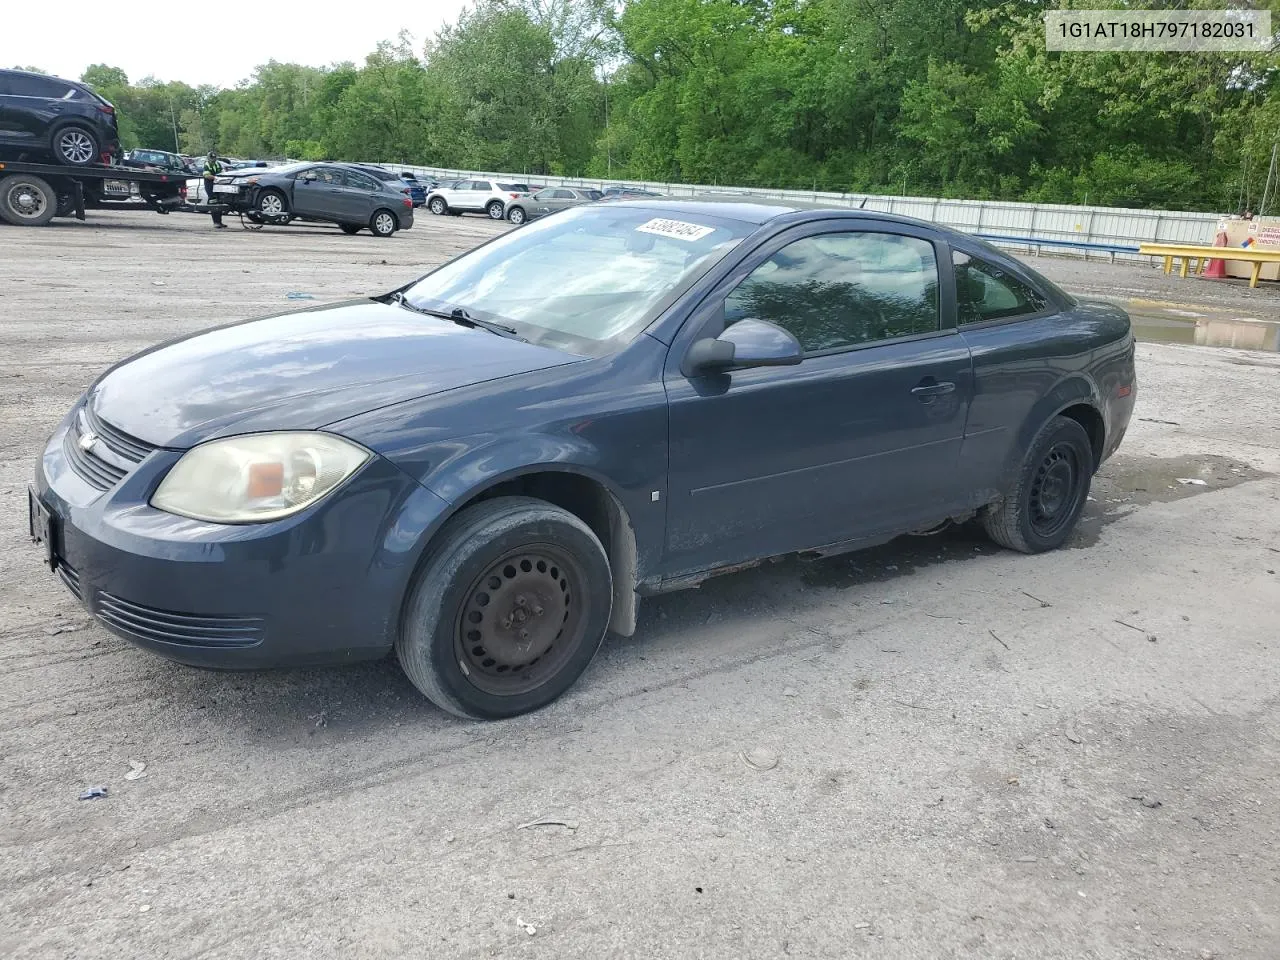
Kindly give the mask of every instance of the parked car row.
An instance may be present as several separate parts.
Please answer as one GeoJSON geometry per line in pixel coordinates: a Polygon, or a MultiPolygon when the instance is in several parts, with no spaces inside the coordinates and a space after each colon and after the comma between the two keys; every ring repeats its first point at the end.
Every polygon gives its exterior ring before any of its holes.
{"type": "Polygon", "coordinates": [[[660,198],[662,194],[634,188],[612,187],[603,190],[573,186],[545,187],[523,183],[480,178],[442,181],[430,188],[426,197],[426,205],[433,214],[460,216],[464,213],[482,213],[495,221],[505,219],[516,225],[581,204],[611,200],[644,199],[660,198]]]}

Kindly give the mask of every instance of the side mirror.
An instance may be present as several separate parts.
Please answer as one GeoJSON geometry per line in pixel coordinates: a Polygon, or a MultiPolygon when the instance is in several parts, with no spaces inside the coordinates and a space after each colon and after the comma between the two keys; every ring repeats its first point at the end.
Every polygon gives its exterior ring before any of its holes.
{"type": "Polygon", "coordinates": [[[704,375],[754,367],[792,365],[799,364],[803,358],[803,350],[798,340],[788,331],[770,322],[749,318],[731,325],[717,338],[705,338],[693,343],[686,358],[686,373],[690,375],[704,375]]]}

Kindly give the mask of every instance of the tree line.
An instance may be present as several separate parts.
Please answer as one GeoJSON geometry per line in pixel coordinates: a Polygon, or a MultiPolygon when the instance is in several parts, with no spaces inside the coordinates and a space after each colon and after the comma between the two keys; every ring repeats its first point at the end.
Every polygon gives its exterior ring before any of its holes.
{"type": "MultiPolygon", "coordinates": [[[[233,90],[129,78],[113,66],[92,65],[82,78],[118,105],[125,144],[257,158],[368,160],[535,174],[1122,206],[1223,210],[1257,205],[1280,128],[1280,63],[1275,53],[1049,53],[1045,48],[1043,13],[1064,3],[1027,0],[481,0],[418,49],[406,34],[380,44],[363,62],[319,67],[269,61],[233,90]]],[[[1192,0],[1191,7],[1221,8],[1220,0],[1192,0]]],[[[1280,0],[1261,1],[1276,13],[1280,0]]]]}

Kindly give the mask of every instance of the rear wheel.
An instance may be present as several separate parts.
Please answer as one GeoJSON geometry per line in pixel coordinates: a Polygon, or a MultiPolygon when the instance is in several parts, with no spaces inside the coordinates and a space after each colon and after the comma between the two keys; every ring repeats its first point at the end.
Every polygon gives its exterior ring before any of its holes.
{"type": "Polygon", "coordinates": [[[498,220],[503,219],[505,206],[501,201],[495,200],[489,203],[486,207],[486,212],[491,219],[498,220]]]}
{"type": "Polygon", "coordinates": [[[346,234],[351,235],[357,234],[363,227],[357,225],[347,224],[341,224],[340,227],[341,231],[346,234]]]}
{"type": "Polygon", "coordinates": [[[398,223],[394,214],[390,210],[382,209],[374,213],[370,221],[370,228],[375,236],[386,238],[392,236],[398,227],[398,223]]]}
{"type": "Polygon", "coordinates": [[[578,679],[600,646],[608,626],[612,602],[612,579],[605,549],[591,529],[575,515],[543,501],[522,497],[504,497],[483,501],[462,511],[445,526],[418,574],[408,602],[396,648],[401,665],[416,687],[443,710],[468,718],[505,718],[538,709],[558,698],[578,679]]]}
{"type": "Polygon", "coordinates": [[[11,224],[27,226],[40,226],[48,223],[57,212],[58,203],[56,195],[49,183],[39,177],[23,174],[15,174],[0,179],[0,218],[11,224]]]}
{"type": "Polygon", "coordinates": [[[1094,468],[1092,448],[1088,434],[1078,422],[1070,418],[1059,416],[1049,421],[1034,440],[1020,468],[1016,483],[1006,498],[984,514],[983,525],[988,535],[1002,546],[1025,553],[1039,553],[1060,547],[1073,531],[1086,502],[1094,468]]]}
{"type": "Polygon", "coordinates": [[[54,156],[62,163],[74,166],[85,166],[95,163],[99,160],[99,145],[97,139],[91,131],[84,127],[73,125],[60,127],[53,135],[51,145],[54,156]]]}
{"type": "Polygon", "coordinates": [[[513,206],[507,214],[507,219],[513,224],[518,226],[524,223],[526,219],[526,215],[523,209],[518,206],[513,206]]]}
{"type": "Polygon", "coordinates": [[[442,215],[447,212],[448,206],[442,197],[435,197],[430,200],[428,207],[433,215],[442,215]]]}

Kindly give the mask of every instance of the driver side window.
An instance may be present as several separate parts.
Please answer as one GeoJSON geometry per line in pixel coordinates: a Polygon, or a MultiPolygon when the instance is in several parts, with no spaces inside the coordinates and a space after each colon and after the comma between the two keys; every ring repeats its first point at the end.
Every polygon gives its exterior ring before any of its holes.
{"type": "Polygon", "coordinates": [[[845,232],[803,238],[785,246],[758,267],[730,293],[725,302],[726,326],[746,317],[772,322],[794,334],[807,355],[939,330],[938,269],[933,244],[919,238],[872,232],[845,232]]]}

